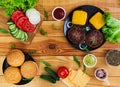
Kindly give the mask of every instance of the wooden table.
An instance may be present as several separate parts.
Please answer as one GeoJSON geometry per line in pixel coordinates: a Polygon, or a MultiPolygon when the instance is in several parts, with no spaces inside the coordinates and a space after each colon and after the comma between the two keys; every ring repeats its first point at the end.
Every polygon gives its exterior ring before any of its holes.
{"type": "MultiPolygon", "coordinates": [[[[44,12],[44,8],[49,14],[49,21],[46,21],[44,20],[41,26],[48,34],[48,36],[44,36],[39,33],[38,31],[32,42],[30,45],[25,45],[20,42],[12,37],[11,36],[10,34],[4,34],[0,33],[0,78],[0,87],[66,87],[63,83],[59,81],[55,84],[52,84],[46,81],[40,79],[39,76],[41,74],[46,72],[43,69],[44,65],[38,61],[40,60],[38,59],[43,59],[51,64],[53,69],[56,70],[59,66],[64,65],[68,67],[72,67],[73,69],[77,69],[78,67],[76,63],[72,60],[71,59],[72,55],[76,55],[82,63],[83,56],[84,57],[87,53],[76,49],[71,46],[67,41],[63,33],[63,29],[64,21],[59,21],[61,22],[55,21],[54,21],[51,15],[51,12],[54,7],[58,6],[62,6],[66,10],[67,14],[68,15],[71,10],[79,6],[88,4],[90,5],[94,5],[102,9],[102,10],[111,12],[113,16],[117,18],[118,19],[120,19],[120,1],[118,0],[39,0],[39,1],[36,7],[40,12],[42,15],[44,12]],[[25,85],[20,85],[20,86],[7,83],[4,78],[3,76],[2,69],[2,65],[6,55],[11,49],[11,44],[14,43],[16,48],[20,49],[26,52],[29,52],[33,50],[36,50],[36,52],[34,55],[33,53],[33,57],[38,64],[39,66],[39,71],[37,76],[29,83],[25,85]],[[55,30],[50,26],[54,23],[55,27],[60,28],[60,30],[55,30]],[[50,47],[53,46],[53,48],[50,47]]],[[[105,62],[105,56],[108,51],[112,49],[116,49],[120,50],[120,44],[114,44],[107,42],[101,47],[91,52],[93,54],[97,56],[98,62],[95,68],[89,69],[87,69],[87,74],[90,75],[91,79],[88,83],[86,87],[107,87],[104,82],[99,81],[95,79],[94,74],[93,74],[95,69],[98,67],[103,67],[107,70],[109,74],[109,78],[108,78],[111,84],[109,87],[120,87],[120,69],[119,67],[115,68],[108,67],[105,62]]],[[[0,9],[0,28],[4,28],[8,29],[8,27],[6,23],[8,19],[8,17],[3,14],[3,10],[5,9],[0,9]]]]}

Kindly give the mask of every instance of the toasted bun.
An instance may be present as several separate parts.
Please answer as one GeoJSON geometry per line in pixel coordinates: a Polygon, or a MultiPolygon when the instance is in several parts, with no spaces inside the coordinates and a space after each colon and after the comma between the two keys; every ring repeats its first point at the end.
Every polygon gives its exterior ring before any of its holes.
{"type": "Polygon", "coordinates": [[[32,78],[36,76],[37,74],[37,70],[38,68],[36,63],[32,61],[28,61],[24,62],[24,63],[21,67],[21,73],[23,77],[28,78],[32,78]]]}
{"type": "Polygon", "coordinates": [[[20,81],[22,78],[19,68],[11,67],[9,67],[5,70],[4,75],[4,76],[6,80],[7,81],[11,83],[16,83],[20,82],[20,81]]]}
{"type": "Polygon", "coordinates": [[[23,63],[25,59],[25,57],[22,51],[17,49],[15,49],[11,51],[7,56],[7,60],[8,64],[12,66],[17,67],[23,64],[23,63]]]}

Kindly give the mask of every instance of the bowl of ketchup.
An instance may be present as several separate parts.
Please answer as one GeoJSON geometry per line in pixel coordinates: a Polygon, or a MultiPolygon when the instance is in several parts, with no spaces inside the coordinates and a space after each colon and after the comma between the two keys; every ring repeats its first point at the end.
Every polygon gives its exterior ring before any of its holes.
{"type": "Polygon", "coordinates": [[[54,20],[59,21],[63,20],[65,18],[66,14],[66,12],[64,8],[62,7],[55,7],[52,11],[52,16],[54,20]]]}

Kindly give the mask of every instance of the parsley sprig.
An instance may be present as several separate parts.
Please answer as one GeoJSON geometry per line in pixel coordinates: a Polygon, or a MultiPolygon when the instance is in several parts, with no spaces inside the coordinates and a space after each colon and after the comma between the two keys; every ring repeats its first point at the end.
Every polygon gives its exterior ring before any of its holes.
{"type": "Polygon", "coordinates": [[[47,22],[49,18],[48,13],[44,8],[44,16],[46,19],[47,22]]]}

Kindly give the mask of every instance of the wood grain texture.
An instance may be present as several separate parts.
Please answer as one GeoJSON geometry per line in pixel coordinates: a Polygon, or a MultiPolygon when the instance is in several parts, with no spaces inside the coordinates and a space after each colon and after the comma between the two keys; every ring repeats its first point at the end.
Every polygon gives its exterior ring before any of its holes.
{"type": "MultiPolygon", "coordinates": [[[[44,20],[41,26],[46,32],[47,32],[48,36],[45,36],[41,35],[39,31],[36,34],[31,44],[30,45],[26,45],[15,39],[9,34],[4,34],[0,33],[0,79],[0,87],[48,87],[49,84],[49,87],[66,87],[63,83],[59,81],[55,84],[52,84],[39,78],[39,75],[43,74],[47,74],[44,70],[44,65],[38,61],[40,60],[38,59],[44,59],[44,60],[49,62],[52,66],[50,67],[56,71],[58,67],[63,65],[68,67],[70,68],[71,67],[74,69],[78,69],[78,67],[76,63],[72,60],[71,59],[73,55],[77,55],[79,59],[81,62],[82,63],[83,58],[87,53],[76,49],[71,46],[66,39],[63,32],[64,20],[62,21],[54,21],[51,14],[53,8],[57,6],[62,6],[66,11],[67,15],[75,8],[82,5],[92,5],[96,6],[100,8],[104,11],[109,11],[115,18],[120,19],[120,0],[39,0],[39,2],[37,4],[36,8],[43,16],[45,10],[47,11],[49,16],[49,20],[47,21],[44,20]],[[5,58],[5,57],[11,49],[11,46],[14,42],[16,48],[20,49],[26,52],[29,52],[33,50],[36,50],[36,53],[32,55],[36,62],[39,66],[38,74],[37,75],[34,79],[34,80],[29,83],[25,85],[20,85],[20,86],[7,83],[4,78],[2,71],[2,65],[5,58]],[[57,30],[52,28],[52,24],[53,25],[57,28],[57,30]]],[[[108,67],[105,62],[105,57],[107,52],[112,49],[116,49],[120,50],[120,44],[115,44],[107,42],[105,42],[105,44],[101,47],[91,52],[93,54],[97,56],[98,61],[97,65],[93,68],[91,69],[87,69],[87,74],[91,76],[91,80],[89,82],[86,86],[87,87],[120,87],[120,76],[119,71],[120,73],[120,68],[118,67],[114,68],[112,67],[108,67]],[[98,68],[99,67],[103,67],[108,70],[109,76],[109,80],[111,84],[110,86],[106,86],[104,82],[99,81],[95,79],[94,74],[93,74],[96,68],[98,68]]],[[[4,9],[0,9],[0,28],[8,29],[7,20],[10,18],[3,14],[4,9]]]]}
{"type": "MultiPolygon", "coordinates": [[[[55,84],[53,84],[44,80],[42,80],[38,77],[40,76],[36,76],[30,83],[23,85],[16,85],[10,84],[6,82],[3,76],[0,76],[0,80],[1,84],[0,82],[0,87],[48,87],[49,84],[49,87],[67,87],[65,84],[60,81],[59,81],[55,84]]],[[[87,87],[120,87],[119,82],[120,82],[120,78],[118,77],[109,77],[109,81],[111,82],[111,86],[105,86],[105,83],[97,80],[93,77],[88,83],[86,86],[87,87]]]]}
{"type": "MultiPolygon", "coordinates": [[[[63,65],[69,68],[71,68],[77,70],[78,68],[77,64],[71,59],[74,57],[70,56],[46,56],[34,57],[33,55],[34,60],[35,60],[39,67],[38,73],[36,77],[29,83],[25,85],[19,87],[29,87],[27,86],[34,87],[48,87],[48,84],[50,85],[49,87],[57,87],[59,85],[61,87],[66,87],[64,83],[63,85],[63,83],[59,81],[55,84],[52,84],[46,81],[39,78],[39,75],[43,74],[47,74],[44,70],[45,65],[42,63],[38,61],[41,59],[42,59],[46,61],[51,64],[51,68],[55,71],[57,71],[58,67],[62,66],[63,65]]],[[[100,67],[104,67],[108,72],[109,76],[108,78],[111,84],[111,86],[109,87],[118,87],[120,86],[119,81],[120,81],[120,77],[119,75],[120,69],[118,67],[114,68],[113,68],[106,66],[106,64],[103,57],[97,57],[98,61],[97,65],[93,68],[91,69],[87,69],[86,73],[91,77],[91,79],[88,83],[86,87],[108,87],[104,85],[106,84],[105,83],[101,81],[98,81],[94,76],[94,72],[96,68],[100,67]]],[[[7,86],[11,87],[13,86],[12,84],[8,84],[5,80],[1,69],[0,71],[0,87],[9,87],[7,86]]],[[[2,66],[2,64],[5,58],[5,56],[1,56],[0,59],[0,70],[2,66]]],[[[82,62],[83,56],[77,56],[82,66],[82,62]]],[[[16,87],[18,86],[13,85],[16,87]]]]}
{"type": "MultiPolygon", "coordinates": [[[[69,44],[64,35],[63,30],[63,26],[64,22],[63,21],[59,22],[53,21],[45,21],[43,22],[41,27],[46,31],[47,31],[48,35],[49,36],[45,36],[41,35],[39,31],[38,31],[31,44],[29,45],[25,45],[19,41],[15,39],[9,35],[1,34],[0,41],[0,55],[5,55],[7,54],[10,49],[11,51],[11,44],[14,43],[17,49],[18,48],[28,52],[30,50],[37,50],[37,53],[33,55],[80,55],[86,53],[84,52],[83,52],[74,48],[69,44]],[[52,24],[55,24],[53,25],[59,29],[57,30],[56,30],[52,28],[52,24]],[[51,49],[48,47],[52,45],[56,46],[55,47],[54,49],[51,49]]],[[[97,53],[97,55],[100,55],[100,51],[102,56],[102,53],[106,53],[108,50],[113,49],[114,46],[114,49],[120,49],[120,44],[114,44],[107,42],[103,45],[103,46],[98,49],[97,49],[92,52],[97,53]]]]}

